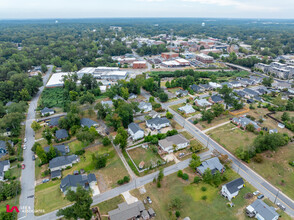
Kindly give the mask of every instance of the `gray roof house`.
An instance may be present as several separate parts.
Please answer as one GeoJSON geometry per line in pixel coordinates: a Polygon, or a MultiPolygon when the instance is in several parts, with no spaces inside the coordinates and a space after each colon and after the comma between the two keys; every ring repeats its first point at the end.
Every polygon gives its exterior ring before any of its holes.
{"type": "Polygon", "coordinates": [[[118,208],[108,212],[109,218],[111,220],[131,220],[136,219],[142,217],[142,214],[145,209],[146,211],[144,204],[140,200],[131,204],[127,204],[126,202],[119,204],[118,203],[118,208]]]}
{"type": "Polygon", "coordinates": [[[240,190],[240,189],[244,187],[244,182],[242,178],[238,178],[228,183],[223,185],[221,191],[223,196],[227,198],[228,198],[229,202],[230,201],[237,196],[240,190]]]}
{"type": "Polygon", "coordinates": [[[93,126],[93,127],[97,127],[98,126],[98,122],[95,121],[91,119],[87,118],[82,118],[80,121],[81,126],[83,127],[87,127],[89,128],[93,126]]]}
{"type": "Polygon", "coordinates": [[[224,99],[221,99],[223,98],[219,95],[213,95],[209,98],[209,102],[214,103],[224,103],[224,99]]]}
{"type": "Polygon", "coordinates": [[[56,112],[52,109],[46,107],[44,108],[40,111],[40,112],[42,116],[45,116],[47,114],[51,115],[55,113],[56,112]]]}
{"type": "Polygon", "coordinates": [[[208,84],[200,84],[198,85],[206,91],[206,90],[210,90],[213,88],[208,84]]]}
{"type": "Polygon", "coordinates": [[[252,124],[253,125],[255,129],[259,131],[262,128],[254,121],[253,121],[250,119],[246,117],[242,116],[243,117],[234,117],[232,120],[232,122],[245,129],[248,124],[252,124]]]}
{"type": "Polygon", "coordinates": [[[60,129],[56,131],[55,137],[59,140],[65,139],[69,137],[68,134],[67,130],[63,129],[60,129]]]}
{"type": "Polygon", "coordinates": [[[183,96],[187,96],[188,94],[188,92],[189,91],[180,89],[176,91],[176,95],[182,97],[183,96]]]}
{"type": "MultiPolygon", "coordinates": [[[[57,152],[59,152],[63,155],[65,155],[69,153],[70,151],[70,150],[68,145],[61,144],[63,145],[57,145],[53,146],[57,152]]],[[[49,152],[50,148],[50,146],[46,146],[48,147],[44,147],[45,152],[49,152]]]]}
{"type": "Polygon", "coordinates": [[[271,207],[269,206],[261,200],[259,199],[257,199],[250,205],[246,207],[246,212],[247,216],[251,217],[255,217],[256,219],[265,220],[276,220],[279,218],[279,214],[276,212],[274,207],[271,207]]]}
{"type": "Polygon", "coordinates": [[[194,108],[190,104],[186,104],[186,105],[179,108],[178,110],[184,112],[186,114],[190,114],[196,112],[194,108]]]}
{"type": "Polygon", "coordinates": [[[90,173],[91,174],[77,175],[68,175],[64,178],[61,181],[60,188],[63,193],[67,193],[65,192],[69,189],[75,191],[78,186],[79,185],[83,187],[85,189],[89,189],[96,185],[97,184],[97,180],[95,175],[90,173]]]}
{"type": "Polygon", "coordinates": [[[218,172],[223,173],[225,171],[225,167],[222,165],[217,157],[212,157],[214,158],[211,158],[202,162],[202,164],[198,167],[196,169],[199,174],[204,175],[202,174],[206,171],[205,170],[209,168],[211,170],[212,174],[215,174],[216,171],[220,171],[218,172]]]}
{"type": "Polygon", "coordinates": [[[101,103],[104,107],[107,106],[112,107],[113,105],[113,101],[109,100],[110,101],[101,101],[101,103]]]}
{"type": "Polygon", "coordinates": [[[6,161],[0,161],[0,181],[4,181],[4,175],[7,170],[8,172],[8,170],[10,167],[10,161],[8,160],[4,160],[6,161]]]}
{"type": "Polygon", "coordinates": [[[132,93],[130,94],[129,95],[129,99],[133,99],[137,98],[137,95],[133,93],[132,93]]]}
{"type": "Polygon", "coordinates": [[[62,174],[61,170],[55,170],[51,172],[51,179],[57,178],[61,178],[62,174]]]}
{"type": "Polygon", "coordinates": [[[61,170],[66,168],[67,167],[72,167],[72,165],[78,162],[79,162],[79,157],[76,155],[71,155],[67,156],[62,156],[56,157],[49,161],[49,168],[51,172],[57,170],[61,170]]]}
{"type": "MultiPolygon", "coordinates": [[[[7,154],[7,145],[6,141],[0,140],[0,158],[1,158],[7,154]]],[[[14,145],[12,141],[10,139],[8,142],[12,147],[14,145]]]]}
{"type": "Polygon", "coordinates": [[[140,102],[138,106],[138,107],[141,111],[146,112],[152,111],[152,104],[148,102],[140,102]]]}
{"type": "Polygon", "coordinates": [[[196,98],[195,103],[197,106],[204,107],[211,106],[212,104],[205,99],[197,99],[196,98]]]}
{"type": "Polygon", "coordinates": [[[158,144],[162,150],[168,153],[172,153],[175,150],[177,150],[185,148],[190,144],[190,141],[185,138],[182,134],[177,134],[175,135],[166,137],[165,139],[161,140],[159,140],[158,144]],[[174,144],[176,147],[176,149],[174,149],[174,144]]]}
{"type": "Polygon", "coordinates": [[[54,117],[53,119],[52,117],[48,123],[48,126],[51,127],[53,127],[58,126],[58,122],[60,118],[61,117],[54,117]]]}
{"type": "Polygon", "coordinates": [[[195,92],[202,92],[205,90],[203,88],[195,84],[194,84],[189,87],[195,92]]]}
{"type": "Polygon", "coordinates": [[[161,118],[157,117],[146,121],[146,126],[151,129],[156,129],[158,130],[164,127],[166,127],[170,125],[170,121],[166,118],[165,117],[161,118]]]}
{"type": "Polygon", "coordinates": [[[259,93],[253,90],[248,88],[244,88],[244,90],[243,91],[249,95],[247,96],[254,97],[259,96],[259,93]]]}
{"type": "Polygon", "coordinates": [[[141,129],[139,125],[135,123],[132,123],[128,125],[128,132],[132,138],[133,140],[137,140],[143,138],[144,136],[144,130],[142,128],[141,129]]]}

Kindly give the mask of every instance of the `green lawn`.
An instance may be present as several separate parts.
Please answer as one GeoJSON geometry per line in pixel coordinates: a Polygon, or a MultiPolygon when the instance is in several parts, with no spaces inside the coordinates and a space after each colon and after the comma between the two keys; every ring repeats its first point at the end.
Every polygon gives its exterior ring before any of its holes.
{"type": "Polygon", "coordinates": [[[74,141],[68,144],[70,149],[70,152],[75,153],[77,151],[82,150],[85,146],[86,148],[85,144],[77,140],[74,141]]]}
{"type": "Polygon", "coordinates": [[[47,183],[42,184],[35,187],[35,209],[38,210],[44,210],[44,213],[36,213],[36,215],[41,215],[61,208],[71,203],[68,200],[64,199],[64,196],[59,187],[61,181],[59,180],[55,180],[57,181],[51,181],[47,183]]]}
{"type": "MultiPolygon", "coordinates": [[[[123,199],[122,195],[120,195],[104,202],[100,203],[96,205],[94,205],[94,207],[97,206],[99,207],[99,212],[100,210],[101,215],[108,215],[108,212],[112,210],[117,209],[118,207],[117,205],[124,202],[124,197],[123,199]]],[[[109,218],[105,217],[102,217],[103,220],[107,220],[109,218]]]]}
{"type": "Polygon", "coordinates": [[[186,131],[184,131],[179,134],[181,134],[187,139],[189,140],[195,137],[192,136],[194,135],[192,135],[188,132],[186,131]]]}
{"type": "Polygon", "coordinates": [[[242,130],[234,125],[230,123],[223,126],[219,127],[207,132],[208,135],[220,144],[231,152],[234,153],[237,148],[240,147],[245,147],[245,148],[251,145],[253,141],[256,136],[254,133],[242,130]]]}
{"type": "Polygon", "coordinates": [[[50,108],[53,107],[58,107],[62,108],[64,106],[63,99],[64,101],[63,95],[64,97],[64,89],[62,88],[45,88],[43,92],[42,93],[39,103],[39,106],[40,104],[41,108],[46,107],[50,108]]]}
{"type": "Polygon", "coordinates": [[[203,121],[199,120],[199,124],[198,122],[197,126],[198,127],[202,130],[204,130],[218,125],[222,123],[228,122],[231,116],[232,117],[231,115],[230,115],[221,115],[221,116],[214,118],[211,123],[206,122],[208,121],[203,121]]]}
{"type": "MultiPolygon", "coordinates": [[[[167,220],[171,220],[176,219],[174,212],[179,209],[182,218],[188,216],[192,219],[204,219],[215,220],[224,219],[228,220],[233,219],[245,219],[246,217],[244,211],[245,207],[250,204],[253,200],[248,200],[244,199],[244,195],[255,190],[252,186],[248,184],[242,189],[237,197],[232,202],[236,205],[232,208],[227,207],[228,200],[222,197],[219,193],[221,187],[217,188],[204,183],[194,184],[190,184],[196,174],[191,173],[189,168],[183,171],[188,172],[190,177],[189,181],[185,181],[179,178],[174,174],[164,177],[161,189],[157,188],[155,183],[151,183],[144,186],[148,192],[142,196],[137,189],[132,191],[132,194],[140,199],[146,199],[146,196],[150,196],[153,201],[151,205],[148,204],[146,208],[152,207],[155,211],[158,219],[167,220]],[[174,198],[178,198],[181,202],[181,208],[175,208],[171,209],[169,205],[174,198]],[[204,192],[200,189],[205,186],[207,190],[204,192]],[[202,200],[202,196],[207,196],[206,201],[202,200]]],[[[238,178],[237,174],[230,170],[227,170],[228,181],[238,178]]]]}
{"type": "Polygon", "coordinates": [[[19,196],[15,197],[11,199],[5,201],[1,201],[0,204],[0,213],[5,212],[6,212],[6,206],[7,204],[10,205],[10,209],[12,206],[17,206],[18,208],[19,204],[19,196]]]}
{"type": "Polygon", "coordinates": [[[157,164],[157,160],[158,161],[164,162],[163,161],[158,154],[159,153],[154,153],[149,147],[146,149],[145,149],[141,147],[139,147],[129,150],[128,151],[128,152],[130,156],[133,160],[139,169],[139,165],[141,161],[144,161],[145,165],[144,168],[149,168],[152,164],[153,166],[157,164]]]}

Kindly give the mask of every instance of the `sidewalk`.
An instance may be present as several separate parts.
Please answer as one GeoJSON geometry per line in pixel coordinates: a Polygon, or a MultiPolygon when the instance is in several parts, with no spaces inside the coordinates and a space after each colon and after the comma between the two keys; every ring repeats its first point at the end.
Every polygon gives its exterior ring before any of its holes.
{"type": "Polygon", "coordinates": [[[215,126],[202,131],[204,133],[208,132],[209,131],[222,126],[230,123],[230,121],[229,121],[222,123],[215,126]]]}

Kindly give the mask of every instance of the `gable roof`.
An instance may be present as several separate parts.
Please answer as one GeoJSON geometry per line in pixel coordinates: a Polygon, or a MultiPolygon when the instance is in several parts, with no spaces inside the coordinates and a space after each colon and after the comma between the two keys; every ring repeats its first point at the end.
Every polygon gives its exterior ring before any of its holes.
{"type": "Polygon", "coordinates": [[[247,88],[246,87],[243,91],[254,96],[260,96],[258,95],[260,94],[255,91],[251,89],[247,88]]]}
{"type": "Polygon", "coordinates": [[[196,99],[195,101],[196,101],[198,105],[203,106],[211,106],[212,104],[205,99],[198,99],[200,100],[196,99]]]}
{"type": "Polygon", "coordinates": [[[217,95],[213,95],[212,97],[211,95],[211,100],[214,102],[220,102],[225,101],[220,97],[222,96],[217,95]]]}
{"type": "Polygon", "coordinates": [[[97,122],[91,119],[87,118],[82,118],[80,121],[81,126],[85,126],[89,128],[93,126],[99,124],[97,122]]]}
{"type": "Polygon", "coordinates": [[[68,138],[68,132],[64,129],[59,129],[58,131],[57,129],[55,136],[57,139],[61,139],[68,138]]]}
{"type": "MultiPolygon", "coordinates": [[[[57,145],[53,146],[55,149],[56,150],[60,152],[60,153],[64,155],[70,152],[69,147],[70,146],[66,145],[62,144],[63,145],[57,145]]],[[[44,151],[47,152],[49,152],[50,148],[50,146],[46,146],[48,147],[44,147],[44,151]]]]}
{"type": "Polygon", "coordinates": [[[152,104],[148,102],[149,103],[144,102],[140,102],[138,106],[139,109],[142,109],[150,107],[152,108],[152,104]]]}
{"type": "Polygon", "coordinates": [[[188,140],[181,134],[177,134],[175,135],[166,137],[165,139],[161,140],[159,140],[159,145],[164,148],[168,148],[173,145],[175,144],[176,145],[183,144],[189,142],[189,140],[188,140]]]}
{"type": "Polygon", "coordinates": [[[50,126],[58,126],[58,122],[60,118],[61,117],[53,117],[55,118],[51,118],[48,124],[50,126]]]}
{"type": "Polygon", "coordinates": [[[187,113],[187,114],[196,112],[194,108],[189,104],[186,104],[186,105],[179,108],[180,111],[183,111],[187,113]]]}
{"type": "Polygon", "coordinates": [[[194,84],[190,86],[191,89],[196,92],[203,90],[204,89],[199,86],[195,84],[194,84]]]}
{"type": "Polygon", "coordinates": [[[140,200],[136,202],[131,204],[128,204],[125,202],[118,205],[118,208],[108,212],[108,213],[110,220],[126,220],[131,219],[140,215],[143,210],[145,210],[144,204],[140,200]]]}
{"type": "Polygon", "coordinates": [[[262,200],[258,199],[252,203],[252,204],[247,207],[247,209],[252,209],[252,208],[261,216],[265,219],[273,219],[277,216],[279,216],[279,214],[275,211],[274,207],[270,207],[265,203],[262,200]]]}
{"type": "Polygon", "coordinates": [[[54,170],[56,171],[52,171],[51,174],[51,179],[59,177],[61,177],[61,170],[54,170]]]}
{"type": "Polygon", "coordinates": [[[54,110],[47,107],[46,107],[42,109],[41,112],[42,114],[51,113],[49,112],[54,112],[54,110]]]}
{"type": "Polygon", "coordinates": [[[83,186],[82,187],[87,189],[88,188],[90,183],[93,182],[97,182],[96,176],[95,175],[90,173],[91,174],[85,175],[68,175],[64,178],[61,181],[60,187],[63,192],[69,187],[76,187],[79,185],[83,186]]]}
{"type": "Polygon", "coordinates": [[[157,117],[146,121],[148,124],[152,124],[159,125],[169,123],[171,122],[166,118],[164,117],[162,118],[157,117]]]}
{"type": "Polygon", "coordinates": [[[242,178],[237,178],[239,179],[236,179],[226,184],[225,185],[229,192],[232,194],[238,191],[239,191],[239,187],[245,184],[244,183],[244,182],[242,178]]]}
{"type": "Polygon", "coordinates": [[[202,164],[198,167],[196,168],[202,173],[204,173],[206,169],[208,169],[209,168],[213,174],[218,170],[220,173],[224,167],[220,162],[218,158],[219,157],[214,157],[212,158],[211,158],[207,160],[202,162],[202,164]]]}
{"type": "Polygon", "coordinates": [[[49,169],[55,168],[58,167],[72,164],[74,161],[78,160],[78,156],[76,155],[71,155],[67,156],[62,156],[56,157],[49,161],[49,169]]]}
{"type": "Polygon", "coordinates": [[[134,134],[138,132],[139,131],[143,131],[144,133],[144,130],[140,128],[138,124],[134,123],[132,123],[128,125],[128,127],[134,134]]]}

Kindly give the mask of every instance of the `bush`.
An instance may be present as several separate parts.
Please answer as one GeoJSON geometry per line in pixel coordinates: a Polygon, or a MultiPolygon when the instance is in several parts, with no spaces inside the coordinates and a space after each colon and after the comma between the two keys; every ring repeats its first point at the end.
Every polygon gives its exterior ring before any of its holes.
{"type": "Polygon", "coordinates": [[[180,211],[177,210],[175,213],[175,215],[178,219],[180,216],[180,211]]]}
{"type": "Polygon", "coordinates": [[[182,179],[187,180],[189,179],[189,175],[186,173],[185,172],[182,176],[182,179]]]}
{"type": "Polygon", "coordinates": [[[178,177],[182,178],[183,174],[183,171],[181,170],[179,170],[177,174],[178,177]]]}
{"type": "Polygon", "coordinates": [[[130,181],[130,177],[128,176],[124,176],[123,181],[125,182],[123,183],[128,183],[130,181]]]}
{"type": "Polygon", "coordinates": [[[161,188],[161,184],[160,181],[157,181],[157,187],[160,188],[161,188]]]}
{"type": "Polygon", "coordinates": [[[195,176],[193,182],[194,183],[198,184],[201,180],[201,178],[197,176],[195,176]]]}
{"type": "Polygon", "coordinates": [[[125,180],[121,179],[117,181],[117,184],[121,185],[124,184],[124,181],[125,180]]]}
{"type": "Polygon", "coordinates": [[[74,153],[77,155],[82,155],[86,152],[84,151],[86,150],[82,149],[77,151],[74,153]]]}
{"type": "Polygon", "coordinates": [[[203,191],[203,192],[207,191],[207,188],[203,186],[202,188],[201,186],[201,191],[203,191]]]}
{"type": "Polygon", "coordinates": [[[207,201],[207,196],[205,195],[200,198],[205,201],[206,199],[207,201]]]}
{"type": "Polygon", "coordinates": [[[102,143],[105,147],[106,146],[110,145],[111,141],[110,140],[107,136],[103,138],[102,143]]]}
{"type": "Polygon", "coordinates": [[[253,159],[256,163],[262,163],[263,161],[263,156],[261,154],[257,154],[253,159]]]}

